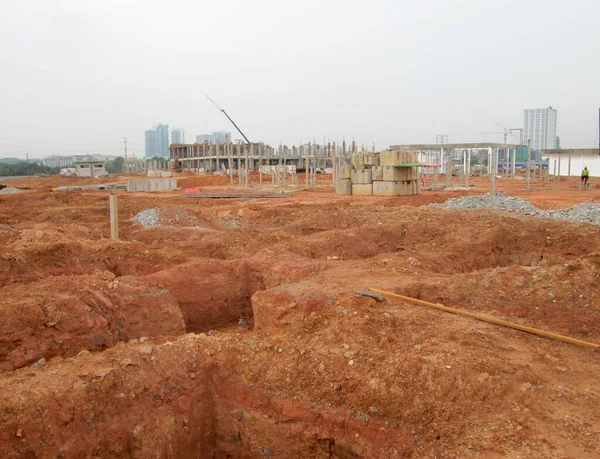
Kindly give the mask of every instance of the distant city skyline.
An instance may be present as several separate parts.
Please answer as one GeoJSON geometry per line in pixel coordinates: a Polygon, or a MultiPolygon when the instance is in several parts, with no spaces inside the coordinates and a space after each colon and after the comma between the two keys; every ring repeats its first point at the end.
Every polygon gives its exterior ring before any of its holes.
{"type": "MultiPolygon", "coordinates": [[[[276,0],[203,2],[175,0],[170,8],[178,13],[176,22],[167,18],[163,1],[151,0],[144,2],[102,2],[29,0],[4,2],[0,23],[0,59],[5,69],[0,87],[0,156],[96,153],[123,154],[123,137],[128,137],[128,155],[145,156],[145,130],[160,121],[184,128],[191,142],[197,134],[230,129],[234,139],[240,138],[225,116],[206,99],[206,93],[227,112],[252,142],[292,145],[312,139],[341,142],[343,138],[381,150],[395,144],[434,142],[438,134],[447,134],[450,142],[483,142],[482,132],[499,132],[496,122],[508,128],[522,127],[524,108],[552,105],[560,110],[559,131],[562,148],[597,147],[600,60],[594,58],[598,42],[597,19],[600,15],[600,1],[582,0],[575,2],[506,0],[492,9],[479,0],[414,2],[341,0],[324,1],[306,0],[298,9],[276,0]],[[258,20],[262,26],[248,34],[248,24],[258,20]],[[311,33],[292,33],[282,39],[281,28],[311,33]],[[398,18],[410,18],[398,31],[398,18]],[[197,18],[220,18],[206,21],[199,27],[197,18]],[[502,24],[502,33],[490,33],[502,24]]],[[[487,140],[503,142],[503,134],[490,134],[487,140]]]]}

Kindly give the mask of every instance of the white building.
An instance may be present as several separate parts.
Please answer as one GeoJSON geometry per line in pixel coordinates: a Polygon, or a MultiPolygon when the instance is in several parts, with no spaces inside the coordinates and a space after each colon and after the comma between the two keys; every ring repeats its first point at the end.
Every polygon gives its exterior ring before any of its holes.
{"type": "Polygon", "coordinates": [[[56,168],[66,168],[72,165],[74,160],[74,156],[67,156],[54,155],[47,157],[43,158],[42,163],[44,166],[56,168]]]}
{"type": "Polygon", "coordinates": [[[596,177],[600,177],[600,149],[563,149],[561,150],[547,150],[543,153],[548,159],[549,171],[550,175],[561,176],[573,176],[580,177],[583,169],[587,167],[590,172],[590,176],[596,177]]]}
{"type": "Polygon", "coordinates": [[[524,137],[523,142],[531,141],[531,146],[533,150],[539,150],[556,149],[557,110],[550,107],[542,109],[524,109],[524,137]]]}

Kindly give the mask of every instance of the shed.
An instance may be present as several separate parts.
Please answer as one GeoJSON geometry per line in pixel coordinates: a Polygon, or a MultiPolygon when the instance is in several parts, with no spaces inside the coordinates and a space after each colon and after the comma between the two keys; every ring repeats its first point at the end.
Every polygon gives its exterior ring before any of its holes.
{"type": "Polygon", "coordinates": [[[74,162],[77,177],[92,177],[103,176],[108,174],[105,167],[106,162],[102,160],[79,160],[74,162]]]}
{"type": "Polygon", "coordinates": [[[600,149],[561,149],[559,150],[545,150],[544,154],[548,159],[549,174],[557,176],[580,176],[583,169],[587,167],[590,172],[590,176],[600,177],[600,149]]]}

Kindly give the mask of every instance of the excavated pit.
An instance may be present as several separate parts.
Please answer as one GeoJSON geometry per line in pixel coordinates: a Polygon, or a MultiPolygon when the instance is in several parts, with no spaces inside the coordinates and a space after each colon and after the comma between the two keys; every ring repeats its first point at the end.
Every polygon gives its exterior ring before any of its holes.
{"type": "MultiPolygon", "coordinates": [[[[304,202],[293,198],[275,202],[197,202],[162,196],[160,206],[186,218],[182,223],[201,222],[201,228],[160,225],[148,229],[128,220],[122,223],[122,241],[108,240],[105,195],[98,193],[48,195],[34,191],[0,201],[0,283],[0,371],[2,400],[0,450],[3,457],[383,457],[550,456],[557,452],[574,457],[592,457],[599,448],[594,408],[600,400],[595,384],[600,373],[597,355],[573,347],[390,300],[380,303],[354,293],[369,286],[479,312],[591,341],[600,341],[600,259],[600,239],[597,228],[541,219],[411,207],[398,200],[330,202],[332,196],[307,193],[304,202]],[[556,413],[568,414],[572,422],[566,426],[556,413]]],[[[120,211],[130,218],[157,205],[153,198],[124,195],[120,211]]]]}

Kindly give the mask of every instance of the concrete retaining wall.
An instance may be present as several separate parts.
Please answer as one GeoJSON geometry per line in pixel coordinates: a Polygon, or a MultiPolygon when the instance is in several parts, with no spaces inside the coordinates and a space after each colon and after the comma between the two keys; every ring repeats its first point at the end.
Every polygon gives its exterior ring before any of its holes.
{"type": "Polygon", "coordinates": [[[168,191],[177,189],[177,180],[174,178],[152,178],[148,179],[133,179],[129,180],[127,187],[127,191],[134,192],[168,191]]]}

